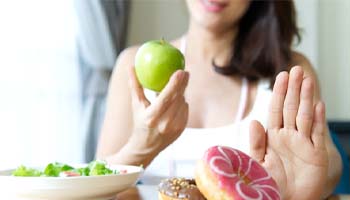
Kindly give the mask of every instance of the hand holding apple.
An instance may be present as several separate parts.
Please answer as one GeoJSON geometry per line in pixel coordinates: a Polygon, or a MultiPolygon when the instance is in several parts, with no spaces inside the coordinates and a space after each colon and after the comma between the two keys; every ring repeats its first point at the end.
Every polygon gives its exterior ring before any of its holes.
{"type": "Polygon", "coordinates": [[[168,83],[160,93],[152,104],[149,101],[145,96],[143,89],[137,79],[134,67],[130,67],[129,75],[131,90],[133,121],[133,132],[125,148],[127,152],[128,157],[138,158],[141,162],[145,167],[151,162],[156,155],[173,142],[180,136],[186,126],[188,118],[188,105],[184,98],[184,94],[189,78],[189,73],[182,70],[177,70],[171,77],[168,83]]]}
{"type": "Polygon", "coordinates": [[[142,86],[149,89],[154,91],[159,92],[163,89],[168,82],[172,74],[179,69],[183,70],[184,68],[185,62],[183,54],[176,48],[164,40],[156,40],[147,42],[141,46],[137,52],[135,59],[135,69],[137,77],[142,86]]]}

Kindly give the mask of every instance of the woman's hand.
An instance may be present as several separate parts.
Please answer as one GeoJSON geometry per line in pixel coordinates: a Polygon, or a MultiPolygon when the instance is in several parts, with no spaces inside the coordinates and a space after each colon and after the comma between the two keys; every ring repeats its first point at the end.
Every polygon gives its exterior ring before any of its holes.
{"type": "MultiPolygon", "coordinates": [[[[188,105],[185,100],[184,93],[188,83],[189,77],[189,73],[181,70],[176,71],[171,77],[167,85],[160,93],[152,104],[146,98],[142,87],[138,81],[133,67],[131,67],[129,73],[132,98],[133,116],[133,132],[129,140],[129,145],[131,145],[140,152],[151,155],[152,159],[161,151],[177,139],[181,134],[186,126],[188,118],[188,105]]],[[[142,164],[147,165],[147,163],[143,163],[142,164]]]]}
{"type": "Polygon", "coordinates": [[[314,80],[309,77],[303,77],[303,71],[301,67],[294,67],[289,74],[286,72],[282,72],[277,76],[273,91],[269,113],[269,121],[266,134],[262,125],[256,121],[252,122],[250,132],[251,156],[259,162],[268,170],[279,186],[283,199],[320,199],[327,180],[328,160],[328,156],[325,141],[325,132],[326,128],[325,113],[325,105],[321,102],[314,103],[314,80]]]}

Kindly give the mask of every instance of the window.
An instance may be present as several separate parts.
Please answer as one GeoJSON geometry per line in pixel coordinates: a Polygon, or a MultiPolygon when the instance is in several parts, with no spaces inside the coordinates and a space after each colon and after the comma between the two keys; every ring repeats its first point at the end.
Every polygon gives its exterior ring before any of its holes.
{"type": "Polygon", "coordinates": [[[39,0],[23,1],[0,1],[0,8],[0,132],[0,168],[13,167],[20,164],[35,165],[42,165],[48,162],[57,161],[76,163],[81,161],[82,157],[83,143],[81,134],[79,130],[80,104],[79,76],[76,55],[76,17],[74,11],[74,1],[68,0],[53,1],[39,0]]]}

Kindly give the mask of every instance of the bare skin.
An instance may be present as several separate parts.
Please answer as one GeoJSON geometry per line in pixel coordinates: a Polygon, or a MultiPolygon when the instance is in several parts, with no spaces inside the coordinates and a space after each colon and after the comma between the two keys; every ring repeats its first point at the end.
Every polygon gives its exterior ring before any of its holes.
{"type": "MultiPolygon", "coordinates": [[[[271,129],[271,134],[265,134],[264,130],[258,122],[252,122],[251,141],[251,156],[262,164],[268,169],[279,184],[285,186],[284,199],[307,199],[304,194],[309,193],[314,197],[321,194],[320,192],[312,193],[310,191],[324,191],[321,188],[332,188],[338,179],[338,175],[335,169],[340,170],[341,166],[338,153],[330,139],[327,127],[324,120],[324,105],[320,103],[317,83],[314,78],[313,74],[305,70],[304,68],[298,69],[303,72],[302,79],[298,78],[299,83],[295,84],[306,85],[303,90],[293,92],[296,94],[300,93],[301,98],[308,97],[308,103],[299,102],[303,105],[302,109],[308,109],[309,113],[300,111],[290,117],[290,121],[298,121],[299,127],[303,127],[300,131],[292,127],[278,129],[274,128],[271,129]],[[294,180],[304,180],[299,177],[308,177],[313,173],[317,173],[311,177],[318,177],[319,179],[311,178],[306,180],[313,181],[313,183],[300,183],[294,180]],[[314,138],[321,138],[320,147],[314,147],[313,135],[320,135],[314,138]],[[314,182],[319,188],[313,190],[303,185],[311,184],[310,188],[314,182]],[[310,164],[309,171],[305,172],[295,173],[298,169],[308,169],[307,164],[310,164]],[[311,164],[298,157],[301,155],[311,159],[311,164]],[[312,127],[318,122],[318,132],[311,132],[312,127]],[[288,163],[296,159],[295,163],[299,163],[300,166],[292,166],[288,163]],[[302,187],[295,185],[289,185],[286,183],[299,183],[302,187]],[[301,119],[301,117],[308,117],[313,116],[312,121],[309,119],[301,119]],[[333,168],[328,168],[328,162],[333,163],[333,168]],[[292,194],[303,194],[302,197],[293,196],[292,194]],[[300,189],[308,191],[299,193],[300,189]],[[302,121],[309,124],[303,126],[302,121]],[[272,163],[279,163],[279,165],[272,165],[272,163]],[[312,114],[310,114],[310,108],[312,108],[312,114]],[[312,102],[318,102],[317,105],[312,102]],[[326,183],[324,185],[317,183],[326,183]],[[309,102],[311,97],[312,103],[309,102]],[[281,157],[281,154],[286,157],[281,157]]],[[[113,163],[134,164],[147,166],[153,159],[166,145],[160,144],[156,149],[154,143],[150,149],[146,144],[143,148],[137,149],[140,145],[132,142],[132,131],[125,131],[126,134],[114,134],[115,133],[123,133],[119,129],[124,128],[132,130],[132,127],[124,126],[129,123],[134,124],[132,112],[128,111],[124,114],[106,111],[110,114],[119,115],[114,117],[120,122],[116,124],[113,118],[106,118],[100,142],[100,146],[98,154],[99,158],[105,158],[109,162],[113,163]],[[122,143],[124,138],[124,143],[120,146],[114,144],[118,141],[122,143]],[[113,132],[105,132],[107,128],[112,128],[113,132]],[[107,136],[106,141],[102,138],[107,136]],[[113,135],[108,137],[108,133],[113,135]],[[111,146],[107,148],[109,142],[111,146]]],[[[203,106],[218,103],[209,97],[203,99],[203,94],[199,94],[191,96],[188,88],[197,84],[202,84],[205,82],[183,82],[174,80],[174,86],[172,91],[177,94],[175,91],[182,91],[187,85],[187,103],[182,98],[180,103],[176,103],[186,105],[186,112],[190,112],[187,106],[193,107],[194,113],[183,116],[181,122],[182,126],[175,126],[183,128],[173,131],[174,135],[165,143],[169,144],[179,136],[182,131],[186,126],[186,119],[193,117],[187,121],[187,127],[200,127],[202,122],[208,120],[204,117],[200,118],[196,117],[196,110],[201,110],[203,106]],[[201,97],[202,101],[208,101],[201,105],[194,100],[201,97]],[[194,99],[192,103],[190,99],[194,99]]],[[[134,79],[134,86],[128,87],[126,83],[117,86],[126,86],[128,92],[130,92],[129,87],[133,93],[130,98],[138,106],[142,108],[149,106],[149,102],[143,95],[142,89],[134,79]]],[[[277,80],[274,89],[273,101],[281,100],[283,95],[277,96],[276,92],[287,94],[286,90],[288,83],[289,77],[286,73],[282,73],[282,80],[277,80]]],[[[217,120],[209,115],[215,115],[215,113],[206,115],[213,122],[205,127],[219,126],[227,123],[232,123],[232,110],[225,117],[217,120]]],[[[256,87],[254,84],[250,89],[249,107],[245,113],[248,114],[255,100],[256,87]]],[[[281,123],[280,128],[283,125],[277,117],[272,118],[270,113],[270,119],[269,128],[274,126],[270,124],[276,124],[281,123]]],[[[240,88],[240,82],[233,79],[232,83],[238,84],[232,87],[240,88]]],[[[127,96],[123,95],[124,103],[123,110],[128,103],[127,96]]],[[[125,71],[125,78],[130,79],[130,68],[129,66],[129,74],[125,71]]],[[[331,193],[331,189],[321,195],[326,196],[331,193]]],[[[168,132],[163,127],[163,131],[159,131],[160,135],[168,132]]],[[[238,99],[231,101],[232,104],[235,100],[238,105],[238,99]]],[[[113,103],[108,106],[118,106],[113,103]]],[[[113,91],[122,91],[117,88],[113,91]]],[[[294,106],[296,110],[300,105],[294,106]]],[[[196,74],[193,70],[190,74],[196,74]]],[[[294,97],[299,95],[288,95],[294,97]]],[[[128,106],[132,107],[131,102],[128,106]]],[[[112,88],[117,85],[111,85],[112,88]]],[[[272,105],[278,105],[273,102],[272,105]]],[[[300,54],[297,55],[299,59],[300,54]]]]}
{"type": "Polygon", "coordinates": [[[326,135],[325,111],[324,104],[319,100],[315,105],[313,100],[314,94],[314,80],[310,77],[303,78],[303,71],[301,67],[296,67],[291,70],[290,75],[286,72],[280,73],[276,80],[270,107],[269,117],[269,121],[266,134],[264,129],[260,123],[256,121],[252,122],[250,131],[251,145],[251,156],[261,163],[271,174],[277,182],[283,195],[283,199],[320,199],[327,180],[327,171],[329,166],[327,149],[325,141],[326,135]]]}
{"type": "MultiPolygon", "coordinates": [[[[197,23],[195,19],[191,19],[189,29],[187,33],[186,72],[180,71],[174,74],[166,87],[158,96],[155,102],[151,104],[146,98],[142,88],[135,78],[133,69],[134,59],[138,46],[126,49],[119,57],[110,84],[107,106],[107,110],[98,147],[97,157],[106,160],[110,163],[141,165],[147,167],[152,160],[165,148],[179,137],[185,127],[205,128],[221,126],[232,123],[237,111],[239,100],[241,84],[241,79],[237,77],[230,77],[219,75],[212,70],[211,58],[215,57],[218,65],[223,64],[227,62],[231,53],[229,49],[237,31],[232,27],[217,29],[213,27],[218,19],[207,26],[197,23]],[[216,117],[220,112],[220,118],[216,117]]],[[[289,73],[282,72],[275,84],[271,104],[279,107],[271,107],[269,117],[269,123],[267,134],[259,122],[252,122],[250,136],[251,156],[262,164],[279,184],[284,199],[318,199],[329,195],[339,180],[341,169],[341,161],[340,156],[330,138],[324,115],[325,109],[320,99],[319,87],[316,75],[311,65],[305,57],[295,52],[290,66],[300,65],[289,73]]],[[[248,107],[245,112],[245,116],[249,113],[255,101],[256,91],[256,84],[251,83],[249,90],[248,107]]],[[[180,38],[172,42],[175,47],[180,47],[180,38]]]]}

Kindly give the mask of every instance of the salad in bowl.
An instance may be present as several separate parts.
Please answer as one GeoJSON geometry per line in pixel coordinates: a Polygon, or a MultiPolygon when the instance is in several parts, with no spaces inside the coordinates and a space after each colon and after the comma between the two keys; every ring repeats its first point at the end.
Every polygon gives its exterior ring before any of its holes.
{"type": "Polygon", "coordinates": [[[107,166],[106,162],[102,161],[91,161],[87,166],[83,167],[74,167],[67,164],[57,162],[51,163],[46,166],[44,170],[26,167],[27,166],[22,165],[12,172],[12,176],[25,177],[64,177],[87,176],[99,176],[104,175],[123,174],[128,173],[126,169],[123,170],[111,169],[107,166]]]}
{"type": "Polygon", "coordinates": [[[120,165],[109,165],[103,161],[93,161],[87,164],[75,165],[71,165],[57,162],[51,163],[45,166],[36,168],[22,165],[15,169],[12,169],[0,171],[0,185],[2,186],[0,194],[0,199],[41,199],[64,200],[66,199],[75,200],[83,199],[87,200],[114,199],[117,193],[134,186],[144,170],[142,166],[120,165]]]}

